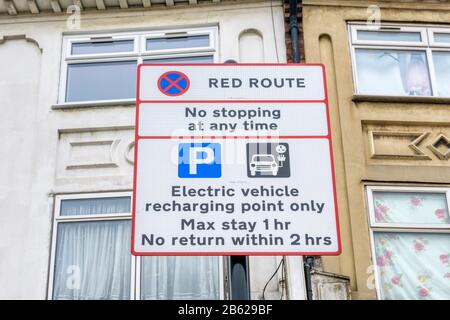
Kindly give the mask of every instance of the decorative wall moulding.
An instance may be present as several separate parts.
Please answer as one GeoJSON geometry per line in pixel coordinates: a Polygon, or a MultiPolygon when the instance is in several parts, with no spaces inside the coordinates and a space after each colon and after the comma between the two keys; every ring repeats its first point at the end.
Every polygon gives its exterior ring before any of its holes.
{"type": "Polygon", "coordinates": [[[371,158],[376,159],[393,159],[397,158],[406,159],[422,159],[430,160],[431,158],[423,152],[420,146],[422,142],[431,132],[416,132],[394,131],[369,131],[371,158]]]}
{"type": "Polygon", "coordinates": [[[450,157],[450,140],[448,137],[441,133],[427,146],[439,159],[444,160],[448,160],[450,157]]]}
{"type": "Polygon", "coordinates": [[[75,130],[66,130],[60,134],[58,153],[58,171],[57,178],[86,178],[90,178],[98,176],[117,176],[132,175],[134,156],[134,130],[126,128],[119,129],[115,128],[92,128],[83,131],[79,129],[75,130]]]}
{"type": "Polygon", "coordinates": [[[363,131],[365,132],[368,154],[369,159],[379,162],[384,160],[392,163],[418,161],[426,161],[424,164],[436,165],[441,166],[446,164],[441,162],[450,160],[450,127],[439,125],[432,126],[414,125],[402,126],[395,124],[390,125],[385,123],[381,125],[370,123],[363,123],[363,131]]]}

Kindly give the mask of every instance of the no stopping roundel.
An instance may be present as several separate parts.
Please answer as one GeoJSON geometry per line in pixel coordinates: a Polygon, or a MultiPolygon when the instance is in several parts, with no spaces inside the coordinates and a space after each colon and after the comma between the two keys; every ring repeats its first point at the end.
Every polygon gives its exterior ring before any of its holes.
{"type": "Polygon", "coordinates": [[[160,76],[157,83],[159,88],[160,92],[168,96],[179,96],[187,92],[190,86],[190,81],[187,75],[181,72],[177,71],[168,71],[160,76]]]}

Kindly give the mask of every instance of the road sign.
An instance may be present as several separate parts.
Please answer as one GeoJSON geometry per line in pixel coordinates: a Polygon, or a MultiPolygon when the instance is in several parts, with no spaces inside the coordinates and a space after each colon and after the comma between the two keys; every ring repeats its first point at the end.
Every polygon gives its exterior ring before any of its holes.
{"type": "Polygon", "coordinates": [[[136,255],[336,255],[341,251],[338,222],[328,107],[325,90],[324,71],[322,65],[241,65],[139,65],[136,122],[132,252],[136,255]]]}
{"type": "Polygon", "coordinates": [[[184,73],[177,71],[170,71],[161,75],[158,80],[158,88],[163,95],[172,96],[178,96],[183,94],[189,89],[190,83],[189,79],[184,73]]]}

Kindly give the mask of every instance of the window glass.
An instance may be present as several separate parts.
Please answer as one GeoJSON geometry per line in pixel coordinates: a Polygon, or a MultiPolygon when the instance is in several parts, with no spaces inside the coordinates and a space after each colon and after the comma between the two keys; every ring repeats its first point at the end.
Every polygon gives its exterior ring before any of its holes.
{"type": "Polygon", "coordinates": [[[374,236],[376,259],[379,277],[381,296],[382,299],[410,299],[414,300],[421,299],[426,299],[433,300],[442,299],[446,300],[450,299],[450,234],[412,233],[399,233],[375,232],[374,236]]]}
{"type": "Polygon", "coordinates": [[[415,42],[421,42],[421,32],[403,32],[383,31],[379,31],[357,30],[357,36],[358,40],[379,41],[392,41],[415,42]]]}
{"type": "Polygon", "coordinates": [[[92,299],[111,300],[130,299],[131,260],[130,249],[130,220],[123,221],[81,222],[73,222],[59,223],[58,227],[55,260],[55,270],[53,288],[53,299],[73,300],[92,299]]]}
{"type": "Polygon", "coordinates": [[[146,51],[157,50],[166,50],[173,49],[190,48],[209,47],[209,35],[196,35],[194,36],[168,37],[156,38],[150,38],[146,40],[146,51]]]}
{"type": "Polygon", "coordinates": [[[381,192],[377,191],[373,193],[375,221],[383,223],[396,223],[437,224],[446,224],[450,223],[449,213],[448,211],[445,193],[431,193],[399,192],[381,192]]]}
{"type": "Polygon", "coordinates": [[[433,51],[433,59],[436,78],[437,89],[439,96],[443,96],[450,97],[450,52],[441,52],[433,51]]]}
{"type": "Polygon", "coordinates": [[[118,99],[129,99],[135,97],[136,77],[136,71],[137,61],[115,61],[113,62],[101,62],[89,63],[69,64],[67,68],[66,102],[105,100],[118,99]]]}
{"type": "Polygon", "coordinates": [[[152,300],[162,300],[167,299],[171,300],[190,299],[197,299],[206,300],[219,299],[219,261],[218,257],[205,256],[203,257],[181,257],[171,256],[169,257],[143,257],[141,267],[141,299],[152,300]]]}
{"type": "Polygon", "coordinates": [[[356,49],[356,62],[358,81],[358,93],[364,94],[383,95],[399,95],[422,96],[429,96],[432,94],[425,52],[419,51],[394,50],[384,49],[356,49]]]}
{"type": "Polygon", "coordinates": [[[210,56],[189,57],[168,58],[158,59],[146,59],[145,58],[144,63],[150,64],[155,63],[212,63],[214,62],[214,58],[211,54],[210,56]]]}
{"type": "Polygon", "coordinates": [[[131,212],[131,198],[127,196],[123,197],[94,198],[86,199],[71,199],[61,200],[60,215],[64,216],[69,215],[83,215],[106,214],[129,213],[131,212]]]}
{"type": "Polygon", "coordinates": [[[440,43],[450,43],[450,33],[436,33],[436,32],[432,35],[434,35],[434,41],[440,43]]]}
{"type": "Polygon", "coordinates": [[[118,41],[96,42],[92,42],[72,43],[71,52],[72,55],[91,54],[111,53],[128,52],[134,52],[134,40],[116,40],[118,41]]]}

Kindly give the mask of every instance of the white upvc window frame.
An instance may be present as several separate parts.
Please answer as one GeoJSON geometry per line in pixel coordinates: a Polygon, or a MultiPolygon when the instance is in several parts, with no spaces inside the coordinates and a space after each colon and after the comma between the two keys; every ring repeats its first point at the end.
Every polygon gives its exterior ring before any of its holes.
{"type": "Polygon", "coordinates": [[[446,195],[447,210],[450,210],[450,187],[435,187],[413,186],[379,186],[367,185],[365,189],[367,204],[370,242],[372,262],[375,276],[375,284],[377,295],[377,299],[381,301],[381,278],[376,261],[375,241],[374,234],[378,232],[407,233],[429,233],[450,234],[450,223],[446,224],[426,224],[404,223],[377,223],[375,219],[375,214],[373,198],[373,192],[397,192],[402,193],[406,192],[423,193],[441,193],[446,195]]]}
{"type": "Polygon", "coordinates": [[[96,34],[89,36],[84,35],[82,36],[74,36],[67,38],[64,46],[65,48],[65,59],[69,61],[74,60],[78,60],[100,58],[118,57],[122,57],[135,56],[139,54],[139,45],[138,36],[134,34],[128,34],[109,35],[96,34]],[[81,54],[72,54],[72,45],[79,43],[91,43],[98,42],[96,43],[115,41],[122,41],[125,40],[133,40],[133,50],[129,51],[110,53],[103,53],[81,54]]]}
{"type": "Polygon", "coordinates": [[[205,53],[204,55],[210,54],[214,54],[215,50],[217,46],[217,40],[216,32],[210,28],[200,28],[193,30],[185,30],[181,29],[177,30],[173,30],[166,32],[158,32],[145,34],[141,39],[141,43],[142,53],[143,56],[152,56],[164,54],[201,53],[201,52],[205,53]],[[178,49],[169,49],[151,50],[147,50],[146,44],[148,39],[173,38],[184,37],[197,36],[201,36],[206,34],[209,38],[209,46],[178,49]]]}
{"type": "Polygon", "coordinates": [[[136,60],[138,65],[144,62],[142,60],[175,58],[212,56],[214,64],[219,61],[219,42],[218,38],[219,30],[217,25],[205,27],[191,27],[175,29],[169,29],[150,31],[144,31],[140,30],[133,32],[130,31],[126,32],[93,33],[78,35],[63,35],[63,44],[60,74],[58,100],[57,104],[62,106],[79,105],[90,105],[114,103],[132,103],[136,99],[112,99],[66,102],[67,80],[68,64],[100,62],[125,61],[136,60]],[[188,36],[194,36],[197,35],[209,35],[210,39],[208,47],[200,47],[164,50],[154,50],[146,51],[146,39],[150,38],[154,38],[188,36]],[[72,43],[112,41],[117,40],[134,40],[134,48],[132,52],[101,53],[72,55],[72,43]]]}
{"type": "MultiPolygon", "coordinates": [[[[435,33],[448,34],[450,35],[450,27],[448,28],[428,28],[428,36],[430,44],[430,46],[437,47],[450,48],[450,43],[436,42],[434,36],[435,33]]],[[[439,51],[441,50],[436,50],[439,51]]]]}
{"type": "MultiPolygon", "coordinates": [[[[105,198],[130,197],[130,209],[133,199],[132,191],[126,191],[124,192],[106,192],[55,195],[54,207],[50,261],[47,294],[47,299],[52,301],[53,297],[54,273],[56,265],[55,264],[58,227],[60,223],[79,222],[94,222],[121,220],[129,220],[131,224],[132,215],[131,211],[127,212],[111,214],[73,215],[61,215],[61,203],[63,200],[86,199],[105,198]]],[[[141,268],[141,256],[132,256],[130,247],[131,268],[130,275],[130,300],[140,300],[141,268]]],[[[225,296],[224,265],[224,257],[219,255],[218,260],[219,265],[218,270],[219,299],[223,300],[225,296]]]]}
{"type": "Polygon", "coordinates": [[[427,38],[427,33],[425,28],[413,27],[385,25],[381,25],[380,28],[367,27],[366,25],[351,25],[350,28],[351,36],[351,40],[354,45],[363,45],[365,44],[379,46],[389,46],[396,45],[407,46],[426,47],[428,43],[427,38]],[[359,31],[383,32],[390,33],[407,32],[420,33],[421,37],[421,41],[414,42],[404,41],[385,41],[363,40],[358,40],[357,35],[358,30],[359,31]]]}
{"type": "Polygon", "coordinates": [[[446,96],[439,96],[433,57],[433,52],[450,52],[450,44],[434,42],[434,33],[450,33],[450,25],[447,29],[443,27],[415,26],[383,24],[378,29],[373,26],[369,26],[350,22],[348,25],[348,30],[353,79],[354,89],[355,94],[365,94],[358,89],[358,78],[356,60],[356,49],[379,49],[394,50],[417,51],[423,51],[426,57],[432,95],[430,96],[405,96],[408,97],[441,97],[450,98],[446,96]],[[420,32],[422,41],[420,42],[394,41],[379,41],[357,40],[357,30],[372,31],[395,32],[420,32]]]}
{"type": "MultiPolygon", "coordinates": [[[[50,261],[48,288],[48,299],[52,301],[53,297],[54,273],[56,266],[56,250],[58,227],[60,223],[79,222],[95,222],[121,220],[131,220],[131,210],[129,212],[110,214],[76,215],[61,215],[61,203],[63,200],[86,199],[105,198],[130,197],[130,201],[132,201],[132,192],[109,192],[107,193],[91,193],[81,194],[59,195],[55,196],[54,214],[52,232],[52,237],[50,261]]],[[[135,300],[135,264],[136,262],[134,257],[130,254],[131,258],[130,285],[130,300],[135,300]]]]}

